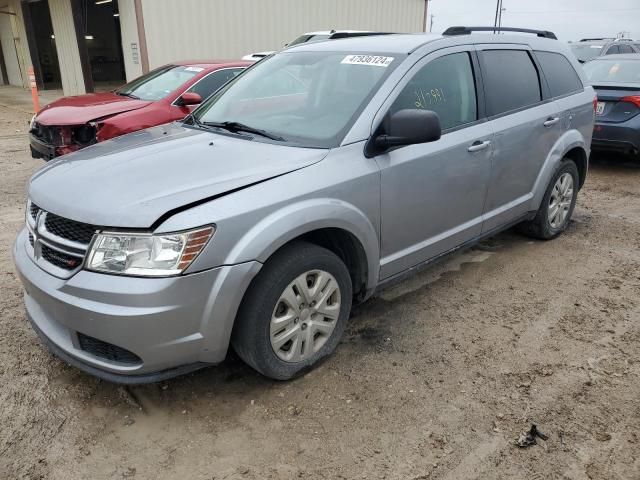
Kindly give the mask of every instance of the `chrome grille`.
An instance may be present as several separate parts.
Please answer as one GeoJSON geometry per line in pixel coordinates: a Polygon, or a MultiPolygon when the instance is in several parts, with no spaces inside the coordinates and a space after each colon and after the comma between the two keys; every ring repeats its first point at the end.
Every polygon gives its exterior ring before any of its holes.
{"type": "Polygon", "coordinates": [[[27,225],[33,258],[40,267],[52,274],[61,278],[69,278],[81,268],[92,238],[96,230],[95,226],[64,218],[46,211],[29,201],[27,207],[27,225]]]}
{"type": "Polygon", "coordinates": [[[87,224],[78,222],[61,217],[51,213],[47,213],[44,224],[47,231],[59,237],[76,242],[87,244],[90,242],[96,230],[94,226],[87,224]]]}

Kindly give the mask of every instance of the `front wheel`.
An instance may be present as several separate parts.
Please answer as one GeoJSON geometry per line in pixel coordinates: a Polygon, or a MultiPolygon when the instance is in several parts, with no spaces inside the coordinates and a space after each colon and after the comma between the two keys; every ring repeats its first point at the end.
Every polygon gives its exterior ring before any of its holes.
{"type": "Polygon", "coordinates": [[[286,380],[302,374],[331,353],[337,345],[344,330],[350,311],[352,299],[352,285],[348,269],[339,257],[332,252],[316,245],[303,242],[298,242],[285,247],[268,260],[251,285],[240,308],[232,339],[233,348],[246,363],[265,376],[279,380],[286,380]]]}
{"type": "Polygon", "coordinates": [[[566,230],[575,206],[578,191],[579,179],[578,169],[572,160],[564,159],[551,179],[548,186],[539,209],[534,219],[520,225],[520,231],[532,237],[547,240],[556,237],[566,230]]]}

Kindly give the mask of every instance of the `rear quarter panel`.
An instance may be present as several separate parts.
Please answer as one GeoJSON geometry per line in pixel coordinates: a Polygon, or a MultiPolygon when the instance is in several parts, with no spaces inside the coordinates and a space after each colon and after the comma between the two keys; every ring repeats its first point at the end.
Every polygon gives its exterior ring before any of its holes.
{"type": "Polygon", "coordinates": [[[589,86],[583,92],[554,100],[558,104],[559,110],[567,110],[571,112],[567,120],[566,130],[550,151],[541,169],[534,185],[530,211],[537,211],[543,199],[548,184],[558,165],[570,150],[577,148],[584,150],[588,161],[590,153],[591,138],[593,133],[594,117],[593,100],[595,96],[593,88],[589,86]]]}

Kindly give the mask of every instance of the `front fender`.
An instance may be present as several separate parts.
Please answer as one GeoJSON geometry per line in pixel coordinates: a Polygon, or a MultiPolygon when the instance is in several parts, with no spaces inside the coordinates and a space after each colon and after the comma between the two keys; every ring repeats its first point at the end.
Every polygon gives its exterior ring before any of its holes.
{"type": "Polygon", "coordinates": [[[306,233],[323,228],[337,228],[349,232],[362,244],[367,260],[367,290],[374,287],[378,279],[379,263],[379,240],[375,229],[365,214],[353,205],[340,200],[329,198],[320,198],[301,201],[283,207],[265,217],[246,232],[229,252],[223,263],[230,265],[255,260],[265,263],[271,255],[288,242],[306,233]]]}
{"type": "Polygon", "coordinates": [[[577,147],[582,149],[588,158],[589,149],[585,142],[584,138],[578,130],[569,130],[560,137],[554,145],[546,159],[536,179],[532,192],[533,194],[529,211],[538,211],[550,180],[559,164],[569,151],[577,147]]]}

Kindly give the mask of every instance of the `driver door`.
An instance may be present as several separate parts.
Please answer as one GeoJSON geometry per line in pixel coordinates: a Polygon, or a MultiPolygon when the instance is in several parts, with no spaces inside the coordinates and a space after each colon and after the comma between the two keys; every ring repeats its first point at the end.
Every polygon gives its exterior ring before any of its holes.
{"type": "Polygon", "coordinates": [[[380,279],[387,278],[446,252],[480,235],[482,228],[482,214],[491,170],[492,142],[493,132],[484,118],[484,108],[478,94],[477,59],[473,47],[463,46],[444,49],[427,56],[413,67],[396,89],[397,96],[387,101],[387,115],[402,109],[415,108],[435,111],[439,116],[443,130],[441,140],[398,148],[376,157],[381,173],[381,262],[380,279]]]}

